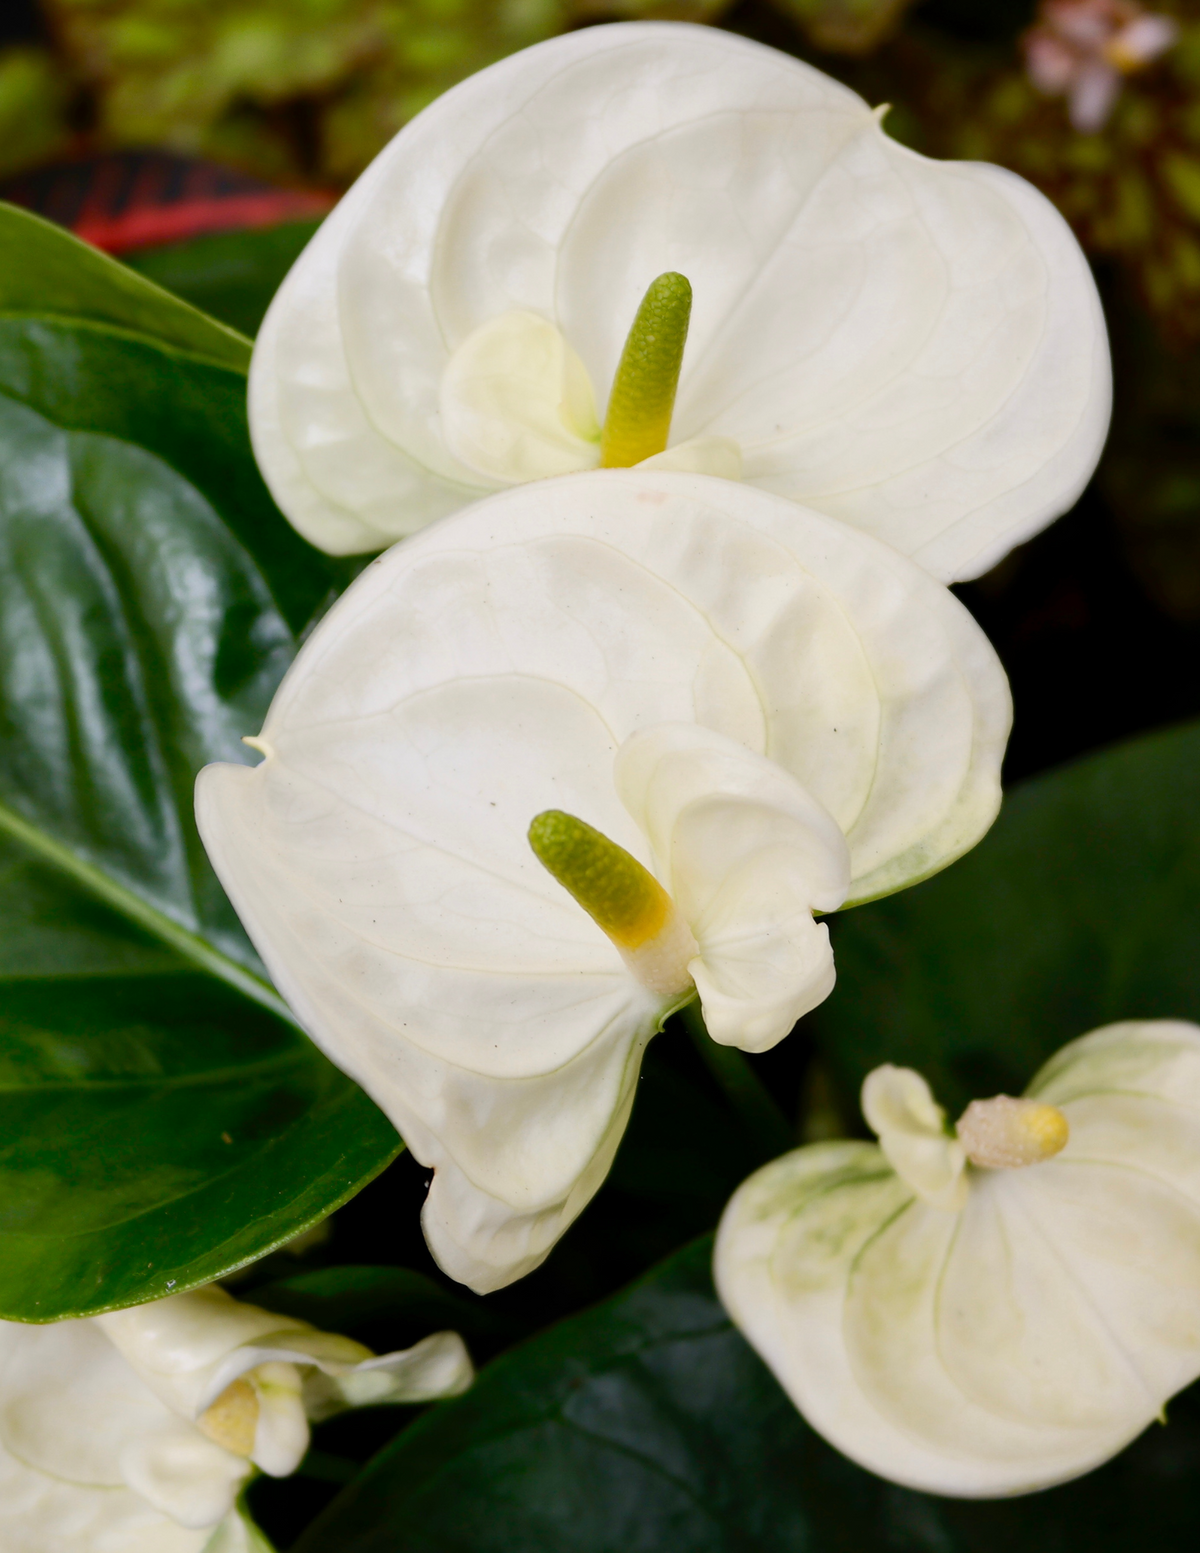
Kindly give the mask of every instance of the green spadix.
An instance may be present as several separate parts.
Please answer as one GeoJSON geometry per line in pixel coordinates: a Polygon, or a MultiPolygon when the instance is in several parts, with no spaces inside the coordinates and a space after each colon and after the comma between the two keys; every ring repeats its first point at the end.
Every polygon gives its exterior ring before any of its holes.
{"type": "Polygon", "coordinates": [[[566,889],[614,943],[625,950],[635,950],[658,934],[673,910],[671,899],[647,869],[624,849],[585,822],[561,810],[547,810],[534,817],[527,834],[532,850],[546,869],[566,889]]]}
{"type": "Polygon", "coordinates": [[[641,302],[624,346],[612,387],[601,438],[601,467],[630,467],[666,449],[692,306],[692,288],[685,275],[667,271],[652,282],[641,302]]]}

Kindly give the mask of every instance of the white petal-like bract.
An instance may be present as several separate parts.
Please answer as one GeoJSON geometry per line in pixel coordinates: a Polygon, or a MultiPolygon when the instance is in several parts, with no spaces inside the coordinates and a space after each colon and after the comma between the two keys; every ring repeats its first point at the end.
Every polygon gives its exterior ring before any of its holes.
{"type": "MultiPolygon", "coordinates": [[[[917,1138],[921,1103],[903,1070],[882,1070],[890,1097],[877,1092],[872,1126],[887,1114],[879,1146],[855,1142],[816,1144],[775,1160],[744,1183],[726,1209],[717,1241],[714,1272],[724,1305],[810,1423],[845,1454],[884,1477],[921,1490],[966,1498],[1026,1493],[1078,1476],[1108,1459],[1158,1417],[1169,1398],[1200,1375],[1200,1028],[1164,1020],[1110,1025],[1069,1044],[1043,1068],[1029,1088],[1033,1111],[1066,1119],[1052,1156],[1014,1168],[966,1167],[966,1189],[956,1208],[937,1204],[943,1181],[925,1177],[927,1160],[885,1153],[889,1133],[917,1138]]],[[[1010,1121],[1022,1108],[1003,1098],[985,1104],[1010,1121]]],[[[927,1136],[937,1139],[941,1125],[930,1115],[927,1136]]]]}
{"type": "Polygon", "coordinates": [[[409,1350],[377,1358],[358,1343],[234,1300],[212,1286],[107,1315],[40,1326],[0,1321],[0,1546],[8,1553],[254,1553],[267,1545],[235,1505],[255,1466],[278,1477],[294,1471],[308,1446],[308,1422],[350,1406],[389,1401],[421,1402],[466,1389],[473,1371],[461,1338],[453,1332],[435,1333],[409,1350]]]}
{"type": "Polygon", "coordinates": [[[197,781],[197,817],[210,857],[277,984],[315,1041],[383,1107],[434,1180],[423,1217],[427,1239],[444,1269],[479,1290],[501,1286],[535,1267],[604,1179],[626,1123],[643,1048],[673,1004],[635,979],[615,945],[535,858],[526,835],[535,815],[565,810],[631,853],[673,894],[701,949],[695,978],[717,1039],[761,1050],[829,989],[826,935],[811,913],[896,890],[942,867],[973,845],[995,817],[1010,708],[1006,679],[985,637],[954,597],[911,562],[855,529],[749,486],[712,477],[635,469],[601,471],[516,487],[430,528],[372,563],[311,636],[277,694],[260,737],[261,766],[209,766],[197,781]]]}
{"type": "Polygon", "coordinates": [[[686,920],[699,948],[689,967],[700,998],[706,1030],[715,1041],[753,1051],[769,1050],[833,989],[834,969],[827,928],[814,922],[813,911],[834,911],[845,901],[850,885],[850,854],[842,832],[831,814],[777,763],[697,724],[662,723],[632,734],[618,752],[614,774],[618,794],[649,840],[661,880],[686,920]]]}
{"type": "Polygon", "coordinates": [[[674,23],[625,23],[558,36],[490,67],[436,100],[387,146],[323,225],[280,288],[258,337],[251,372],[251,423],[256,455],[277,502],[304,536],[335,554],[379,548],[492,489],[593,464],[592,401],[602,417],[624,340],[646,287],[663,271],[683,272],[695,302],[668,448],[669,466],[735,476],[868,530],[946,581],[976,576],[1071,505],[1096,464],[1109,421],[1109,359],[1103,319],[1087,263],[1063,219],[1028,183],[995,166],[930,161],[895,143],[860,97],[806,64],[729,33],[674,23]]]}

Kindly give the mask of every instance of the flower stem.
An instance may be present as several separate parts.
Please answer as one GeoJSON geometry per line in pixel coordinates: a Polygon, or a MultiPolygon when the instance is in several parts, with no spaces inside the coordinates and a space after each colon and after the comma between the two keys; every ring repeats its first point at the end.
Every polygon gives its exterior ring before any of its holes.
{"type": "Polygon", "coordinates": [[[601,467],[630,467],[666,449],[692,306],[692,288],[684,275],[667,271],[652,282],[640,305],[627,338],[613,382],[601,438],[601,467]]]}
{"type": "Polygon", "coordinates": [[[706,1029],[698,1000],[694,1000],[680,1010],[679,1017],[685,1026],[703,1062],[722,1090],[747,1133],[757,1145],[764,1161],[775,1158],[797,1147],[797,1141],[782,1111],[740,1050],[713,1042],[706,1029]]]}

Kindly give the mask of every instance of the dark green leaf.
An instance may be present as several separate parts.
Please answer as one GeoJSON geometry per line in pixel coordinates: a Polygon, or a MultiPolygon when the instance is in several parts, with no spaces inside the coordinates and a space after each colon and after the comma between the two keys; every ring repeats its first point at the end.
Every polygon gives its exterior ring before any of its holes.
{"type": "Polygon", "coordinates": [[[299,1542],[294,1553],[704,1553],[1007,1553],[1014,1545],[1044,1553],[1096,1553],[1137,1546],[1183,1551],[1200,1535],[1200,1503],[1193,1490],[1200,1459],[1200,1408],[1191,1394],[1174,1404],[1169,1428],[1154,1427],[1115,1463],[1075,1485],[1024,1498],[984,1504],[941,1500],[896,1488],[853,1466],[809,1430],[764,1367],[728,1322],[714,1296],[708,1270],[712,1244],[707,1239],[678,1254],[628,1291],[540,1335],[487,1367],[469,1393],[422,1416],[381,1453],[299,1542]]]}
{"type": "Polygon", "coordinates": [[[268,1250],[336,1207],[395,1156],[399,1139],[374,1106],[297,1032],[210,870],[191,817],[194,773],[209,760],[248,758],[240,735],[257,730],[303,625],[348,575],[302,542],[276,512],[252,462],[245,421],[243,373],[213,358],[235,336],[33,218],[4,210],[0,327],[0,875],[0,1316],[48,1320],[148,1298],[210,1279],[268,1250]],[[111,326],[112,320],[162,330],[158,338],[111,326]],[[46,288],[28,266],[45,261],[46,288]],[[207,344],[205,358],[176,347],[207,344]]]}
{"type": "Polygon", "coordinates": [[[128,255],[126,263],[141,274],[249,337],[256,333],[272,296],[320,222],[312,221],[282,223],[278,226],[211,235],[128,255]]]}
{"type": "Polygon", "coordinates": [[[163,343],[242,371],[249,363],[250,342],[225,325],[212,319],[55,225],[18,208],[0,202],[0,314],[26,314],[96,322],[155,338],[163,343]]]}
{"type": "Polygon", "coordinates": [[[434,1330],[455,1329],[469,1339],[478,1338],[488,1341],[515,1335],[512,1323],[492,1311],[480,1300],[447,1291],[430,1277],[404,1268],[343,1265],[309,1271],[253,1288],[240,1296],[273,1312],[305,1320],[320,1329],[352,1335],[380,1352],[408,1346],[434,1330]]]}
{"type": "Polygon", "coordinates": [[[815,1016],[819,1037],[854,1092],[868,1070],[885,1061],[919,1068],[952,1111],[971,1099],[1001,1092],[1020,1093],[1042,1062],[1066,1042],[1108,1022],[1128,1018],[1200,1018],[1200,724],[1139,739],[1026,783],[1008,796],[997,824],[976,850],[944,873],[912,890],[833,919],[838,989],[815,1016]]]}

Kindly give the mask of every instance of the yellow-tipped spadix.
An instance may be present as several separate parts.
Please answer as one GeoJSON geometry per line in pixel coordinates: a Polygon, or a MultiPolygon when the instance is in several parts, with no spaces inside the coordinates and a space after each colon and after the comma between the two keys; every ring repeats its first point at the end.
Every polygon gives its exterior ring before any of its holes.
{"type": "Polygon", "coordinates": [[[615,944],[631,951],[657,935],[674,908],[662,886],[631,854],[585,822],[560,810],[548,810],[535,817],[528,830],[529,843],[542,865],[561,883],[615,944]]]}
{"type": "Polygon", "coordinates": [[[973,1165],[994,1169],[1018,1168],[1043,1162],[1062,1151],[1069,1139],[1069,1127],[1066,1117],[1057,1107],[1028,1098],[999,1095],[991,1099],[972,1101],[957,1124],[957,1136],[973,1165]]]}
{"type": "Polygon", "coordinates": [[[623,848],[581,820],[562,811],[550,810],[537,815],[527,832],[534,854],[608,936],[633,974],[649,990],[663,996],[681,997],[693,988],[689,963],[698,951],[695,938],[667,892],[645,868],[623,848]]]}
{"type": "Polygon", "coordinates": [[[613,383],[601,437],[601,467],[630,467],[666,449],[692,306],[692,287],[684,275],[667,271],[652,282],[640,305],[627,337],[613,383]]]}

